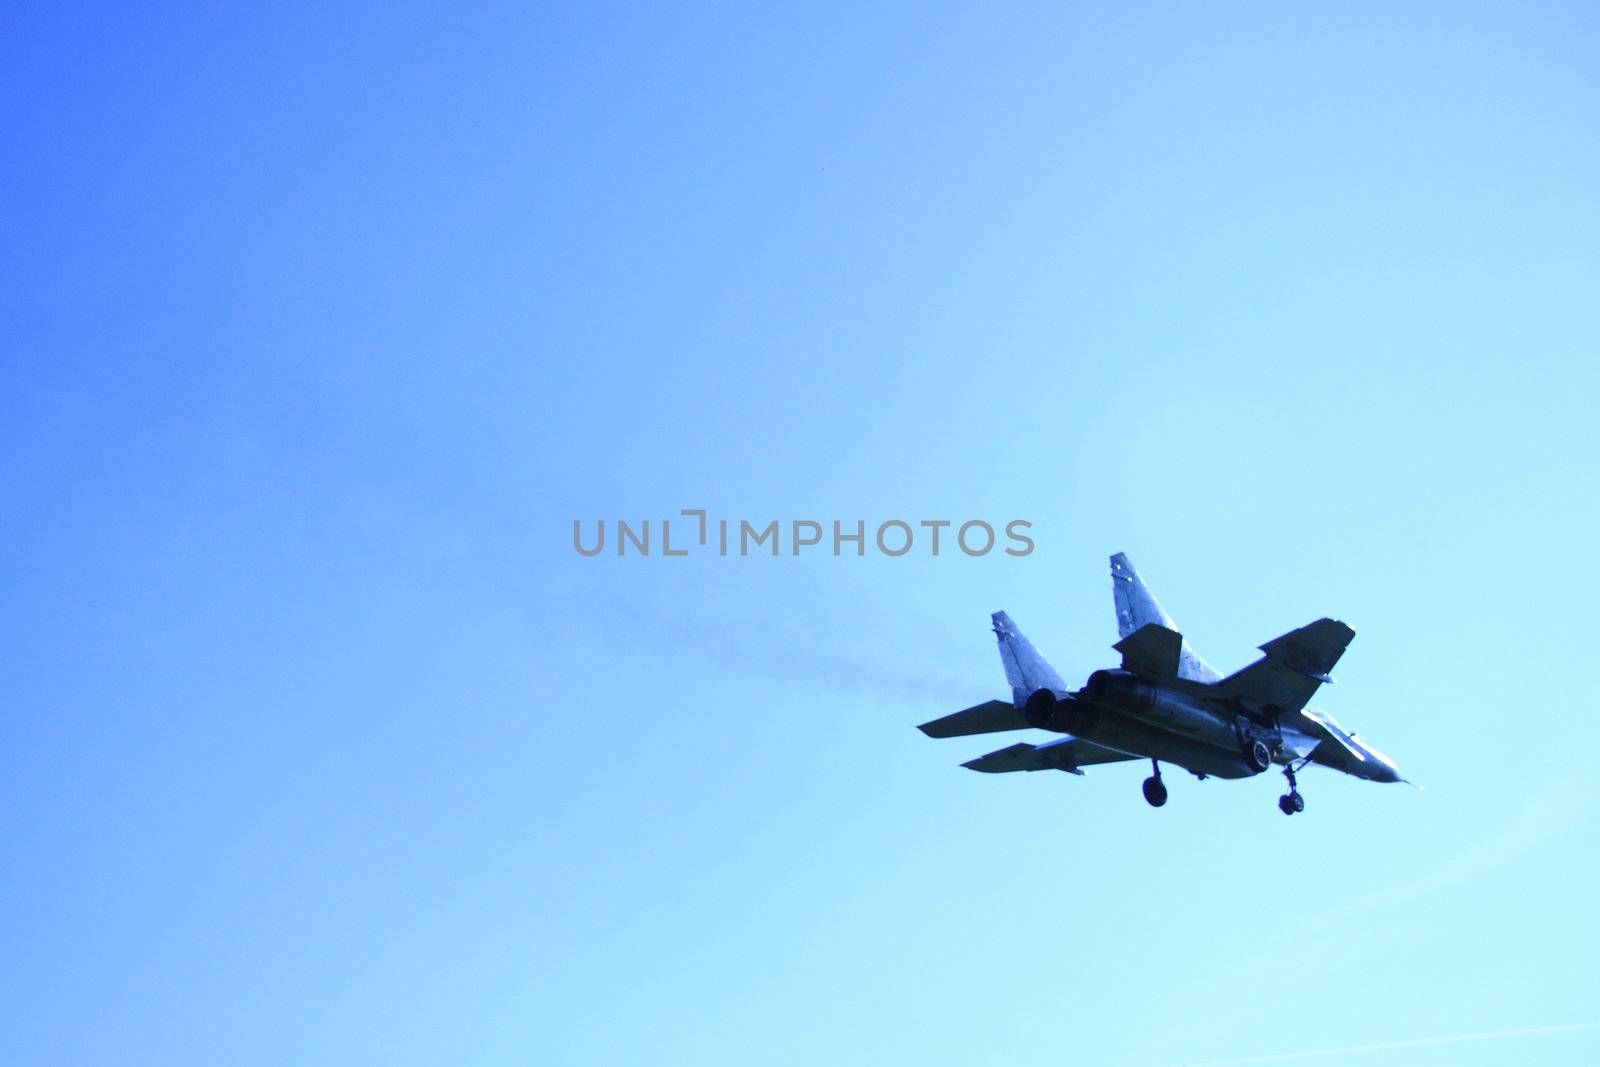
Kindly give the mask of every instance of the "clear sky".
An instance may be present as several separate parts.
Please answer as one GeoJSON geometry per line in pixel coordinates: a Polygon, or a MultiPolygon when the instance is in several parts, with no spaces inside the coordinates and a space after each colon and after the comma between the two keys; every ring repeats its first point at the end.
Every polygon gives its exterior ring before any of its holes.
{"type": "MultiPolygon", "coordinates": [[[[9,4],[0,23],[0,490],[0,1060],[8,1064],[1174,1064],[1600,1022],[1596,908],[1596,394],[1600,381],[1600,32],[1588,5],[1377,5],[743,6],[214,9],[9,4]],[[913,724],[1006,693],[986,615],[1004,607],[1074,685],[1116,656],[1106,556],[1128,551],[1201,653],[1226,672],[1271,636],[1330,614],[1359,634],[1316,704],[1389,753],[1426,792],[1306,771],[1304,816],[1278,813],[1279,776],[1233,784],[1169,773],[1169,805],[1147,808],[1138,764],[1069,775],[978,776],[957,765],[1012,738],[925,739],[913,724]],[[1029,519],[1037,548],[1030,556],[578,557],[571,522],[669,517],[686,507],[737,520],[1029,519]]],[[[1319,1059],[1318,1063],[1595,1063],[1594,1026],[1319,1059]]]]}

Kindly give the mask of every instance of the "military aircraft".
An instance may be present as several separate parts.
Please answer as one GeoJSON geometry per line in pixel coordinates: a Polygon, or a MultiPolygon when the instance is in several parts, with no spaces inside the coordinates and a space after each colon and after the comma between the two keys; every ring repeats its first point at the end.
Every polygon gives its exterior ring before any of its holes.
{"type": "Polygon", "coordinates": [[[981,772],[1060,770],[1082,775],[1085,766],[1149,758],[1154,773],[1142,783],[1145,800],[1156,808],[1168,800],[1160,763],[1174,764],[1202,778],[1248,778],[1280,765],[1289,789],[1277,802],[1281,811],[1291,815],[1305,810],[1295,775],[1312,762],[1376,782],[1404,782],[1391,759],[1345,730],[1332,716],[1305,707],[1319,686],[1334,681],[1329,673],[1355,635],[1344,623],[1326,617],[1266,642],[1262,658],[1225,678],[1194,653],[1123,553],[1109,558],[1120,640],[1113,647],[1123,657],[1120,668],[1094,671],[1082,689],[1072,692],[1003,610],[991,616],[1012,700],[993,700],[920,725],[926,736],[942,738],[1034,728],[1067,735],[1043,744],[1018,743],[962,764],[981,772]]]}

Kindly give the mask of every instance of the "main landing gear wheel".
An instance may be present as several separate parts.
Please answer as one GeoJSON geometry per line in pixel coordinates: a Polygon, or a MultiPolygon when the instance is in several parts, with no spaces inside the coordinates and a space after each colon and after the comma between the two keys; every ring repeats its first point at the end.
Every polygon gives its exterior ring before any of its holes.
{"type": "Polygon", "coordinates": [[[1289,785],[1289,792],[1279,798],[1278,805],[1281,811],[1288,816],[1304,811],[1305,805],[1304,799],[1298,792],[1293,763],[1285,765],[1284,773],[1289,785]]]}
{"type": "Polygon", "coordinates": [[[1156,762],[1152,761],[1154,772],[1152,776],[1144,780],[1142,788],[1144,797],[1152,807],[1159,807],[1165,804],[1168,796],[1167,790],[1160,776],[1159,766],[1156,762]]]}
{"type": "Polygon", "coordinates": [[[1151,806],[1158,807],[1164,805],[1168,797],[1167,789],[1159,776],[1153,776],[1144,780],[1143,787],[1144,797],[1151,806]]]}
{"type": "Polygon", "coordinates": [[[1257,774],[1269,769],[1271,765],[1271,752],[1269,746],[1264,742],[1258,739],[1251,742],[1245,749],[1246,758],[1250,765],[1257,774]]]}

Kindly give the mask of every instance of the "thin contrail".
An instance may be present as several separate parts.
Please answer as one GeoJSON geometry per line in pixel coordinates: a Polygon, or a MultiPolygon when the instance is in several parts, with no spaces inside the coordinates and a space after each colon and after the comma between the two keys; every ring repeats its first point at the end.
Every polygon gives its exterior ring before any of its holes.
{"type": "Polygon", "coordinates": [[[1600,1030],[1600,1021],[1561,1025],[1471,1033],[1440,1037],[1404,1040],[1244,1058],[1211,1061],[1189,1065],[1189,1067],[1238,1067],[1242,1065],[1276,1063],[1340,1055],[1351,1055],[1471,1042],[1584,1031],[1600,1030]]]}

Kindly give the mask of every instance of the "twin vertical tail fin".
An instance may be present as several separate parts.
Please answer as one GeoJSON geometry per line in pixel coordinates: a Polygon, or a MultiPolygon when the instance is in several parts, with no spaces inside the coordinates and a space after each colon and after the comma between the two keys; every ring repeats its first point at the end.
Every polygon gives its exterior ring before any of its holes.
{"type": "MultiPolygon", "coordinates": [[[[1050,689],[1059,696],[1067,695],[1067,687],[1060,676],[1016,626],[1006,612],[992,614],[992,620],[1006,677],[1012,691],[1014,705],[1021,708],[1032,693],[1040,689],[1050,689]]],[[[1155,624],[1175,634],[1178,628],[1146,585],[1126,555],[1118,552],[1110,558],[1119,639],[1125,640],[1148,625],[1155,624]]],[[[1179,677],[1204,682],[1215,682],[1221,677],[1180,638],[1176,672],[1179,677]]]]}
{"type": "MultiPolygon", "coordinates": [[[[1135,632],[1152,623],[1172,632],[1180,630],[1146,585],[1125,553],[1118,553],[1110,557],[1113,593],[1120,639],[1125,639],[1135,632]]],[[[1201,682],[1216,682],[1221,676],[1194,652],[1184,640],[1180,645],[1177,673],[1179,677],[1201,682]]]]}
{"type": "MultiPolygon", "coordinates": [[[[1005,612],[992,614],[993,629],[996,635],[1001,659],[1013,698],[1011,703],[995,700],[959,711],[918,726],[927,736],[939,738],[1025,729],[1031,725],[1023,709],[1029,697],[1039,689],[1050,689],[1058,696],[1066,696],[1066,688],[1060,677],[1012,622],[1005,612]]],[[[983,761],[974,761],[965,765],[981,770],[1041,769],[1009,764],[976,766],[983,761]]],[[[1013,746],[1015,751],[1032,750],[1032,745],[1013,746]]],[[[1063,764],[1062,769],[1073,769],[1063,764]]]]}
{"type": "Polygon", "coordinates": [[[1058,695],[1065,695],[1067,689],[1060,676],[1017,628],[1008,615],[1004,611],[992,614],[993,629],[997,638],[1000,656],[1007,680],[1012,690],[1014,705],[1020,707],[1025,703],[1029,695],[1041,688],[1050,689],[1058,695]]]}
{"type": "Polygon", "coordinates": [[[1120,638],[1125,638],[1149,623],[1156,623],[1169,630],[1178,630],[1177,626],[1144,583],[1126,554],[1118,553],[1110,557],[1114,600],[1120,638]]]}

